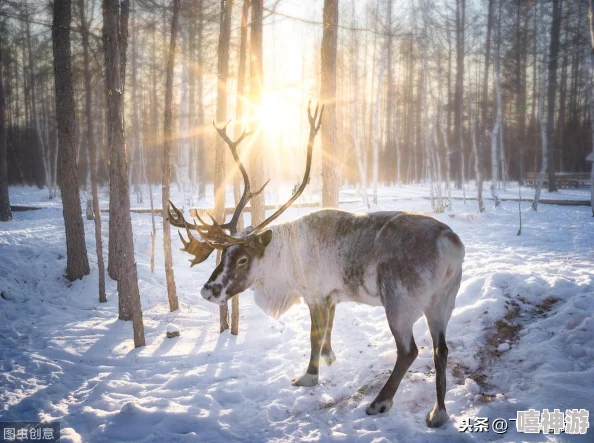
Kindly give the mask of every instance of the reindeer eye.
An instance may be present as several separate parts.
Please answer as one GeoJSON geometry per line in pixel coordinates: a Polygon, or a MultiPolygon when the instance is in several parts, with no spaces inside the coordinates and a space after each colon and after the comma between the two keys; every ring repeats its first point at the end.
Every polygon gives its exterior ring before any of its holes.
{"type": "Polygon", "coordinates": [[[237,266],[241,267],[246,265],[248,261],[247,257],[241,257],[237,262],[237,266]]]}

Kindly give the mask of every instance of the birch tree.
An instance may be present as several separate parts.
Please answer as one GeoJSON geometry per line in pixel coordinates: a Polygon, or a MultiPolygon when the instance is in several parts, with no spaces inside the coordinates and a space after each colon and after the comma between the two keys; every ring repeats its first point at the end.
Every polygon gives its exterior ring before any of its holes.
{"type": "Polygon", "coordinates": [[[477,199],[479,214],[485,211],[482,194],[483,192],[483,181],[480,164],[481,166],[479,150],[477,146],[476,133],[476,118],[473,113],[473,109],[471,105],[470,110],[470,119],[471,139],[472,147],[474,158],[474,168],[476,180],[477,194],[477,199]]]}
{"type": "MultiPolygon", "coordinates": [[[[229,66],[229,50],[231,31],[231,24],[233,0],[221,0],[220,27],[217,62],[217,89],[216,120],[219,125],[225,124],[227,117],[227,83],[229,66]]],[[[215,218],[222,224],[225,217],[225,193],[226,189],[225,168],[225,147],[223,139],[217,136],[215,159],[215,175],[214,179],[215,195],[215,218]]],[[[220,332],[229,329],[229,315],[227,302],[220,305],[220,332]]],[[[217,263],[220,262],[221,253],[217,250],[217,263]]]]}
{"type": "MultiPolygon", "coordinates": [[[[245,98],[245,85],[246,65],[247,51],[248,17],[250,4],[250,0],[243,0],[241,19],[241,27],[239,56],[237,90],[235,135],[237,140],[241,135],[241,129],[243,117],[243,105],[245,98]]],[[[232,300],[231,330],[231,334],[238,335],[239,329],[239,293],[232,300]]],[[[234,197],[235,206],[239,204],[241,196],[240,183],[241,185],[241,178],[239,169],[235,163],[233,164],[234,172],[234,181],[233,185],[234,197]]],[[[237,225],[238,232],[243,231],[243,215],[240,214],[237,225]]],[[[243,157],[240,151],[239,155],[243,157]]]]}
{"type": "Polygon", "coordinates": [[[336,90],[336,70],[338,27],[338,0],[324,0],[323,19],[323,30],[321,50],[321,89],[320,93],[322,102],[325,106],[324,123],[321,128],[322,142],[322,177],[323,181],[322,190],[322,207],[338,208],[339,202],[339,179],[337,169],[338,157],[337,153],[336,90]]]}
{"type": "Polygon", "coordinates": [[[535,195],[531,206],[533,210],[537,211],[544,179],[548,169],[548,150],[547,123],[544,108],[547,86],[549,80],[547,76],[547,63],[548,65],[546,46],[546,35],[542,29],[540,36],[542,51],[541,71],[539,81],[540,85],[538,99],[538,119],[540,124],[542,149],[542,164],[535,191],[535,195]]]}
{"type": "Polygon", "coordinates": [[[379,112],[381,101],[381,92],[382,78],[384,73],[386,61],[386,54],[383,50],[380,56],[380,66],[377,75],[377,90],[375,102],[375,106],[373,120],[373,173],[372,177],[373,203],[376,206],[378,201],[377,196],[378,181],[379,159],[379,147],[381,140],[381,135],[379,125],[379,112]]]}
{"type": "Polygon", "coordinates": [[[352,140],[357,160],[357,164],[361,181],[360,191],[363,202],[367,208],[370,208],[367,192],[367,172],[362,153],[361,143],[359,115],[358,114],[358,106],[360,97],[358,83],[358,70],[359,44],[356,33],[355,8],[355,1],[353,0],[352,5],[352,21],[351,42],[351,83],[352,87],[351,110],[351,124],[352,140]]]}
{"type": "Polygon", "coordinates": [[[547,147],[548,151],[547,155],[548,179],[548,188],[549,192],[553,192],[557,191],[557,184],[555,174],[555,104],[557,84],[557,72],[560,35],[562,0],[552,0],[552,18],[550,36],[550,41],[548,65],[548,73],[547,128],[547,147]]]}
{"type": "Polygon", "coordinates": [[[494,59],[495,92],[496,96],[496,115],[494,125],[491,134],[491,193],[496,207],[500,205],[500,201],[498,191],[498,182],[499,178],[498,167],[498,137],[502,121],[502,101],[500,81],[500,46],[501,39],[500,35],[501,23],[501,14],[499,13],[496,18],[497,22],[495,29],[495,39],[496,47],[494,59]]]}
{"type": "Polygon", "coordinates": [[[171,25],[171,32],[167,66],[165,95],[164,118],[164,147],[163,168],[162,201],[163,237],[163,241],[165,261],[165,270],[167,286],[169,306],[171,312],[178,310],[179,306],[174,276],[171,246],[171,231],[168,213],[169,209],[171,170],[171,151],[173,142],[172,127],[173,75],[179,18],[180,0],[173,0],[173,13],[171,25]]]}
{"type": "Polygon", "coordinates": [[[462,140],[463,99],[464,77],[465,41],[465,30],[466,0],[456,0],[456,70],[454,122],[454,138],[455,142],[458,146],[457,152],[458,162],[460,166],[459,174],[456,175],[456,187],[460,189],[463,187],[464,177],[464,160],[465,162],[462,140]]]}
{"type": "MultiPolygon", "coordinates": [[[[263,0],[252,0],[251,5],[252,9],[251,13],[250,34],[250,102],[253,112],[258,112],[262,104],[263,72],[263,0]]],[[[262,131],[257,132],[250,154],[250,172],[252,183],[255,189],[260,189],[264,182],[264,146],[263,142],[262,131]]],[[[265,192],[263,192],[253,198],[250,203],[251,209],[251,223],[255,226],[260,223],[265,219],[265,192]]],[[[258,121],[261,116],[256,115],[258,121]]]]}

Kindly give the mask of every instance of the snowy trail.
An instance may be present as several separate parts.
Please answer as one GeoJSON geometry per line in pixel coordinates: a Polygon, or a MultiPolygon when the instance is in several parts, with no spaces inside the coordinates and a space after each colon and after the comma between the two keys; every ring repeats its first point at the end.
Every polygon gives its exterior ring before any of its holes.
{"type": "MultiPolygon", "coordinates": [[[[367,417],[364,409],[385,382],[397,353],[382,309],[352,304],[338,305],[333,338],[337,360],[332,367],[321,367],[321,384],[314,388],[294,388],[289,381],[305,369],[309,352],[309,315],[305,306],[300,304],[276,321],[257,309],[249,292],[241,297],[240,335],[218,334],[218,308],[202,300],[197,291],[213,269],[214,258],[192,269],[174,242],[174,267],[182,309],[175,313],[168,313],[160,233],[157,239],[156,273],[150,274],[150,215],[133,214],[135,244],[147,339],[146,348],[133,350],[131,324],[118,321],[115,282],[108,281],[108,303],[100,305],[96,299],[96,269],[92,222],[85,221],[92,272],[85,280],[68,284],[63,278],[65,254],[61,209],[53,208],[15,214],[15,221],[0,226],[0,420],[62,420],[63,441],[105,442],[122,441],[374,441],[411,442],[518,441],[591,442],[594,431],[582,436],[516,434],[513,424],[507,434],[459,433],[457,426],[464,417],[515,418],[517,409],[585,408],[594,411],[594,231],[589,207],[540,207],[538,213],[525,211],[523,234],[517,238],[517,204],[512,203],[478,216],[472,203],[454,202],[454,213],[436,216],[458,232],[467,248],[462,285],[447,335],[450,352],[446,404],[452,420],[442,429],[432,430],[425,426],[425,415],[433,405],[435,388],[430,338],[423,318],[413,328],[420,353],[397,392],[393,409],[385,416],[367,417]],[[180,338],[164,338],[169,321],[181,327],[180,338]],[[497,351],[507,339],[510,351],[497,351]]],[[[381,201],[377,209],[428,211],[429,203],[420,197],[409,201],[381,201]]],[[[14,203],[29,203],[41,198],[33,190],[17,189],[25,198],[14,203]]],[[[360,204],[344,206],[347,210],[364,210],[360,204]]],[[[283,215],[288,218],[298,216],[295,208],[283,215]]]]}

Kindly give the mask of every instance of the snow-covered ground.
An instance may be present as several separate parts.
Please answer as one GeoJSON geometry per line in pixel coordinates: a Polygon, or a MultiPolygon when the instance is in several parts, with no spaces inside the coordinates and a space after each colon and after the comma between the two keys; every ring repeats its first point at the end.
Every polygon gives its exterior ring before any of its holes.
{"type": "MultiPolygon", "coordinates": [[[[0,420],[61,420],[64,441],[99,442],[323,441],[460,442],[469,441],[594,442],[592,425],[587,435],[518,434],[513,421],[507,434],[458,432],[464,417],[515,418],[517,410],[587,409],[594,413],[594,220],[589,207],[541,205],[536,213],[524,202],[522,235],[518,237],[518,202],[505,202],[496,211],[488,201],[486,214],[477,214],[475,201],[454,200],[453,212],[435,216],[455,229],[467,247],[463,280],[447,335],[450,351],[446,404],[452,420],[441,429],[427,429],[424,417],[433,405],[435,385],[430,338],[423,318],[413,328],[420,353],[398,390],[391,412],[369,418],[364,409],[383,385],[395,361],[396,349],[382,309],[348,303],[338,305],[332,341],[338,360],[330,367],[321,367],[321,384],[314,388],[292,387],[290,380],[305,369],[309,355],[309,315],[305,305],[297,305],[277,321],[267,316],[255,305],[249,291],[241,296],[240,336],[218,333],[218,307],[203,300],[198,291],[214,267],[214,257],[191,269],[174,236],[174,268],[181,308],[177,313],[168,312],[160,230],[157,241],[156,271],[150,273],[150,214],[132,214],[147,346],[134,350],[131,323],[117,320],[116,282],[108,281],[108,303],[99,305],[93,222],[84,221],[92,273],[83,280],[69,283],[63,277],[66,262],[62,215],[59,198],[48,203],[46,190],[11,188],[11,203],[45,207],[37,211],[15,212],[13,222],[0,223],[0,420]],[[171,322],[181,330],[181,337],[166,339],[166,331],[171,322]]],[[[430,212],[427,187],[380,188],[378,205],[372,209],[430,212]]],[[[588,190],[563,190],[557,198],[589,199],[588,190]]],[[[293,218],[313,209],[291,208],[282,218],[293,218]]],[[[347,203],[342,209],[364,211],[361,203],[347,203]]],[[[341,192],[344,200],[357,199],[353,189],[341,192]]],[[[104,246],[107,242],[108,215],[103,214],[104,246]]],[[[516,197],[518,189],[511,187],[502,196],[516,197]]],[[[177,192],[173,201],[184,204],[183,195],[177,192]]],[[[148,207],[148,191],[143,205],[132,202],[135,207],[148,207]]],[[[197,203],[208,208],[212,198],[197,203]]],[[[524,197],[532,197],[532,191],[524,188],[524,197]]]]}
{"type": "MultiPolygon", "coordinates": [[[[49,200],[47,196],[47,190],[42,191],[26,187],[12,187],[11,192],[11,204],[45,208],[54,207],[61,208],[61,202],[60,198],[49,200]]],[[[399,200],[429,199],[429,188],[428,184],[378,187],[378,199],[385,202],[399,200]]],[[[544,187],[541,194],[541,200],[571,200],[590,201],[590,187],[577,189],[569,188],[561,188],[558,192],[550,193],[544,187]]],[[[188,191],[185,193],[174,183],[171,188],[172,199],[176,204],[191,203],[193,207],[214,207],[213,189],[212,185],[207,185],[207,198],[202,200],[196,198],[190,199],[188,191]]],[[[534,189],[523,185],[520,190],[516,181],[498,190],[499,197],[504,200],[517,200],[521,194],[522,199],[531,201],[534,196],[534,189]]],[[[271,183],[266,189],[267,202],[278,200],[281,204],[290,197],[294,183],[284,183],[276,187],[271,183]]],[[[476,199],[476,186],[473,182],[467,183],[464,190],[455,189],[452,182],[452,198],[462,200],[466,197],[469,203],[476,199]]],[[[320,186],[317,182],[307,187],[299,202],[304,203],[319,202],[320,186]]],[[[150,209],[150,203],[148,187],[142,187],[142,202],[138,202],[136,193],[131,193],[131,207],[138,209],[150,209]]],[[[360,200],[360,192],[354,187],[340,190],[341,201],[360,200]]],[[[153,186],[154,207],[160,209],[161,195],[161,186],[153,186]]],[[[104,188],[100,194],[100,209],[108,209],[109,201],[107,189],[104,188]]],[[[483,188],[483,197],[486,203],[492,199],[490,191],[490,182],[485,182],[483,188]]],[[[233,189],[229,186],[227,193],[228,207],[233,200],[233,189]]],[[[89,194],[82,192],[81,196],[83,207],[89,194]]],[[[368,188],[368,194],[371,201],[372,191],[368,188]]],[[[429,210],[430,206],[424,205],[422,210],[429,210]]],[[[442,185],[442,191],[445,196],[445,192],[442,185]]]]}

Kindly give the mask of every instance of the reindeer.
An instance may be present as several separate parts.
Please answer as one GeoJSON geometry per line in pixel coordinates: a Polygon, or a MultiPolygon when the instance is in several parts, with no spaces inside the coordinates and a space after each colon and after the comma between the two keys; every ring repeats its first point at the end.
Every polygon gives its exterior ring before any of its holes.
{"type": "Polygon", "coordinates": [[[436,372],[436,404],[427,416],[428,427],[439,427],[448,420],[444,400],[446,389],[446,371],[448,351],[445,335],[460,284],[464,247],[458,236],[446,225],[430,217],[403,212],[354,213],[333,209],[323,209],[293,220],[272,224],[301,194],[307,184],[311,168],[314,140],[321,123],[323,108],[312,115],[308,106],[310,128],[304,177],[299,187],[289,200],[257,227],[249,227],[238,234],[236,227],[240,214],[250,200],[262,191],[263,187],[252,194],[248,175],[238,156],[237,146],[249,134],[245,132],[234,142],[226,135],[226,127],[220,128],[213,124],[228,146],[245,182],[242,196],[230,221],[221,225],[211,216],[212,223],[208,223],[198,216],[198,222],[189,223],[172,203],[169,212],[172,225],[186,229],[188,241],[179,233],[185,251],[193,255],[191,266],[201,263],[216,249],[222,250],[221,260],[201,291],[202,298],[219,305],[249,288],[253,290],[255,302],[268,314],[277,317],[303,299],[311,312],[311,356],[305,373],[292,381],[293,385],[311,387],[318,384],[320,357],[329,365],[336,361],[331,342],[336,303],[349,301],[384,307],[389,326],[396,342],[397,356],[395,366],[385,385],[365,411],[370,415],[387,412],[393,404],[393,398],[404,376],[419,353],[413,335],[413,324],[424,314],[433,341],[433,356],[436,372]],[[198,240],[191,233],[197,231],[202,240],[198,240]]]}

